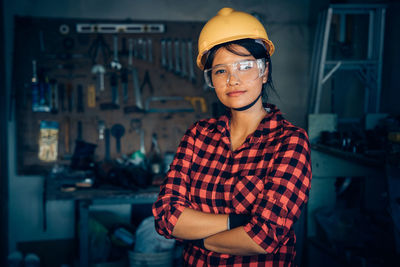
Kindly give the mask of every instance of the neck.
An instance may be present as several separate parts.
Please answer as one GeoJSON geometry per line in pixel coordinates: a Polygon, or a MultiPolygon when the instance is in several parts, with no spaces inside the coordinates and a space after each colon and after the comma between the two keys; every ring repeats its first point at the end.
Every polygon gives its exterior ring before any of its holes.
{"type": "Polygon", "coordinates": [[[258,126],[260,122],[265,116],[267,113],[264,108],[262,104],[262,100],[260,98],[255,105],[248,109],[243,111],[238,111],[231,109],[231,128],[241,131],[249,133],[252,133],[258,126]]]}

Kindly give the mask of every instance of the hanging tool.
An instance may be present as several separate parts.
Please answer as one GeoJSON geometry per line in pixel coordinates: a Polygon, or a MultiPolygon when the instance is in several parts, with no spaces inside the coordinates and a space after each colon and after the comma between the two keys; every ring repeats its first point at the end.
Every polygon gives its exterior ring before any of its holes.
{"type": "Polygon", "coordinates": [[[110,49],[106,42],[105,41],[102,35],[98,34],[97,37],[90,46],[88,52],[89,55],[92,60],[92,64],[94,65],[96,64],[105,65],[107,64],[110,56],[110,49]],[[102,64],[100,62],[98,58],[101,53],[102,59],[102,64]]]}
{"type": "Polygon", "coordinates": [[[96,106],[96,93],[95,86],[93,84],[89,84],[87,88],[87,99],[88,103],[87,104],[89,108],[95,108],[96,106]]]}
{"type": "Polygon", "coordinates": [[[140,49],[140,58],[143,60],[147,60],[147,44],[146,40],[145,40],[141,38],[139,38],[138,42],[140,49]]]}
{"type": "Polygon", "coordinates": [[[180,47],[181,67],[181,77],[186,78],[188,74],[187,67],[187,61],[186,56],[187,52],[186,47],[186,43],[184,41],[180,41],[180,47]]]}
{"type": "Polygon", "coordinates": [[[32,74],[31,85],[32,103],[32,109],[34,112],[38,111],[39,101],[39,82],[37,74],[37,69],[36,60],[32,60],[32,74]]]}
{"type": "Polygon", "coordinates": [[[128,101],[128,70],[125,68],[123,68],[121,72],[121,81],[123,96],[123,103],[125,103],[125,105],[128,101]]]}
{"type": "Polygon", "coordinates": [[[115,72],[111,74],[110,82],[112,94],[112,104],[113,102],[116,106],[117,105],[119,104],[119,100],[118,83],[118,78],[116,73],[115,72]]]}
{"type": "Polygon", "coordinates": [[[153,52],[152,39],[148,38],[150,39],[147,39],[147,44],[148,48],[147,46],[148,56],[148,60],[151,64],[153,61],[153,52]]]}
{"type": "Polygon", "coordinates": [[[165,39],[161,39],[161,65],[163,68],[167,68],[168,64],[167,66],[167,56],[166,45],[166,41],[165,39]]]}
{"type": "Polygon", "coordinates": [[[150,89],[150,93],[152,94],[154,93],[154,89],[151,82],[149,72],[150,71],[146,70],[145,73],[143,81],[140,87],[140,92],[143,92],[143,88],[145,87],[146,83],[150,89]]]}
{"type": "Polygon", "coordinates": [[[93,66],[91,70],[92,73],[97,75],[97,85],[96,83],[97,90],[103,91],[104,89],[104,74],[106,71],[105,67],[104,67],[108,62],[110,51],[110,49],[106,43],[102,35],[98,35],[89,48],[88,54],[91,57],[93,66]],[[100,62],[98,58],[100,54],[101,53],[103,59],[102,64],[100,62]]]}
{"type": "Polygon", "coordinates": [[[180,61],[180,44],[178,39],[177,38],[174,42],[174,46],[175,64],[175,74],[179,75],[181,74],[180,61]]]}
{"type": "Polygon", "coordinates": [[[145,155],[144,135],[144,130],[142,127],[142,123],[141,119],[131,119],[130,126],[130,133],[131,131],[135,131],[139,134],[140,138],[140,152],[145,155]]]}
{"type": "Polygon", "coordinates": [[[104,132],[105,144],[105,161],[109,161],[110,159],[110,129],[106,128],[104,132]]]}
{"type": "Polygon", "coordinates": [[[135,98],[135,105],[131,106],[128,106],[124,107],[124,113],[126,114],[131,113],[135,113],[139,112],[140,113],[144,112],[142,101],[141,91],[141,87],[139,85],[139,80],[137,70],[136,68],[132,67],[132,77],[134,90],[135,98]]]}
{"type": "Polygon", "coordinates": [[[106,129],[104,120],[99,120],[98,122],[98,126],[99,140],[103,140],[104,139],[105,129],[105,127],[106,129]]]}
{"type": "Polygon", "coordinates": [[[115,35],[113,37],[113,59],[110,64],[112,69],[120,70],[122,67],[122,66],[118,59],[118,37],[119,36],[115,35]]]}
{"type": "Polygon", "coordinates": [[[50,107],[51,113],[56,114],[58,111],[58,91],[59,93],[57,81],[55,79],[51,79],[53,80],[50,80],[50,92],[51,96],[50,107]]]}
{"type": "Polygon", "coordinates": [[[111,129],[111,134],[116,140],[116,152],[119,153],[121,152],[121,142],[120,140],[123,135],[124,135],[125,131],[125,129],[123,125],[119,124],[114,124],[111,129]]]}
{"type": "Polygon", "coordinates": [[[132,67],[133,61],[133,39],[129,38],[128,41],[128,66],[131,67],[132,67]]]}
{"type": "Polygon", "coordinates": [[[139,40],[135,39],[133,41],[133,54],[135,58],[139,58],[139,52],[138,41],[139,40]]]}
{"type": "Polygon", "coordinates": [[[104,91],[105,88],[104,83],[104,75],[106,71],[106,70],[103,65],[97,64],[92,67],[91,72],[97,76],[96,79],[96,85],[97,91],[104,91]]]}
{"type": "Polygon", "coordinates": [[[192,42],[190,39],[187,43],[188,58],[189,74],[189,78],[191,82],[195,84],[196,82],[196,76],[194,71],[193,60],[193,51],[192,42]]]}
{"type": "Polygon", "coordinates": [[[172,40],[167,40],[167,58],[168,66],[168,70],[172,72],[174,70],[173,61],[173,53],[172,44],[172,40]]]}

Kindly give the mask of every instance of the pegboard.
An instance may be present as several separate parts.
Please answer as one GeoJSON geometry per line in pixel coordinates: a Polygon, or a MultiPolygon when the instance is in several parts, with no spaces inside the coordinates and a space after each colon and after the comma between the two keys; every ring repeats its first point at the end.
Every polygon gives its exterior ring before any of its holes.
{"type": "Polygon", "coordinates": [[[212,115],[211,106],[216,100],[214,93],[205,86],[202,73],[195,64],[198,35],[204,23],[197,22],[149,21],[129,21],[24,17],[15,17],[15,40],[13,82],[15,106],[15,115],[17,123],[17,154],[19,174],[42,174],[49,171],[55,163],[68,164],[77,139],[96,145],[95,160],[102,161],[106,156],[106,143],[104,137],[104,129],[110,129],[116,124],[123,125],[125,132],[121,139],[121,150],[117,151],[116,138],[110,137],[109,157],[113,159],[130,154],[140,149],[140,137],[137,127],[143,128],[144,134],[144,144],[147,153],[150,148],[152,134],[157,133],[159,144],[162,152],[175,151],[186,129],[197,120],[212,115]],[[49,161],[39,159],[40,123],[44,121],[57,122],[59,126],[58,133],[57,156],[55,160],[49,161]],[[104,67],[104,89],[101,88],[100,77],[93,65],[100,65],[104,67]],[[34,66],[34,62],[36,66],[36,74],[41,86],[35,92],[34,66]],[[115,40],[118,48],[117,61],[115,61],[115,40]],[[136,95],[141,92],[141,104],[136,95]],[[125,94],[124,83],[127,83],[125,94]],[[150,84],[146,82],[146,75],[150,84]]]}

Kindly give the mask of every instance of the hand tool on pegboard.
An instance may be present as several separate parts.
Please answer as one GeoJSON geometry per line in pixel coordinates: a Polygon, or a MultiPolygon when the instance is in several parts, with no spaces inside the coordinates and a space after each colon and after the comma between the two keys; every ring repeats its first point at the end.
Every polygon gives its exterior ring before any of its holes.
{"type": "Polygon", "coordinates": [[[168,65],[167,60],[167,52],[166,41],[165,39],[161,39],[160,44],[161,42],[161,66],[166,69],[167,69],[168,65]]]}
{"type": "Polygon", "coordinates": [[[180,41],[180,45],[181,69],[181,77],[186,78],[188,74],[187,67],[187,57],[186,42],[181,40],[180,41]]]}
{"type": "Polygon", "coordinates": [[[180,44],[178,39],[177,38],[174,42],[174,46],[175,64],[175,74],[180,76],[181,75],[180,56],[180,44]]]}
{"type": "Polygon", "coordinates": [[[141,38],[138,39],[138,43],[140,50],[140,54],[139,52],[140,58],[141,59],[147,61],[147,43],[145,39],[141,38]]]}
{"type": "Polygon", "coordinates": [[[39,103],[39,81],[37,73],[37,65],[36,60],[32,60],[32,72],[31,87],[32,111],[38,111],[39,103]]]}
{"type": "Polygon", "coordinates": [[[104,90],[104,75],[106,71],[106,70],[104,66],[109,63],[108,62],[110,54],[110,49],[104,39],[102,35],[99,34],[97,37],[90,46],[88,52],[89,55],[92,60],[92,64],[93,64],[91,71],[94,75],[95,73],[97,77],[97,90],[102,91],[104,90]],[[101,62],[98,56],[102,56],[102,63],[99,62],[101,62]]]}
{"type": "Polygon", "coordinates": [[[139,150],[144,156],[146,152],[145,153],[144,136],[144,130],[142,127],[142,120],[138,118],[133,118],[135,119],[131,119],[130,124],[130,128],[129,130],[130,132],[135,131],[139,134],[140,142],[140,148],[139,150]]]}
{"type": "Polygon", "coordinates": [[[109,161],[110,159],[110,129],[106,128],[104,131],[105,145],[105,161],[109,161]]]}
{"type": "Polygon", "coordinates": [[[112,103],[116,104],[114,105],[119,105],[119,94],[118,77],[117,73],[113,72],[111,75],[110,79],[110,83],[112,96],[112,103]]]}
{"type": "Polygon", "coordinates": [[[194,64],[193,66],[194,61],[193,56],[193,49],[192,40],[189,40],[187,43],[188,59],[189,73],[189,77],[190,81],[194,84],[196,83],[196,77],[194,69],[194,64]]]}
{"type": "Polygon", "coordinates": [[[128,68],[131,72],[132,76],[132,83],[134,92],[135,100],[135,105],[127,106],[124,107],[124,113],[143,112],[143,108],[140,89],[138,74],[137,67],[136,69],[133,65],[133,59],[134,51],[133,53],[134,44],[134,40],[130,38],[128,41],[128,68]]]}
{"type": "Polygon", "coordinates": [[[153,49],[152,40],[153,39],[149,38],[147,40],[147,46],[148,56],[148,60],[151,64],[153,61],[153,49]]]}
{"type": "Polygon", "coordinates": [[[99,120],[98,123],[98,139],[100,140],[104,140],[105,130],[106,129],[105,125],[105,121],[103,120],[99,120]]]}
{"type": "Polygon", "coordinates": [[[118,37],[119,36],[115,35],[113,37],[113,58],[110,65],[112,69],[119,70],[123,67],[122,66],[120,62],[119,63],[118,54],[118,37]]]}
{"type": "Polygon", "coordinates": [[[51,113],[55,114],[58,113],[58,95],[59,91],[58,88],[58,84],[56,80],[55,79],[51,79],[50,82],[50,95],[51,93],[50,100],[50,107],[51,113]]]}
{"type": "Polygon", "coordinates": [[[174,68],[173,61],[173,55],[172,40],[168,39],[167,42],[167,61],[168,67],[167,67],[169,71],[173,72],[174,68]]]}
{"type": "Polygon", "coordinates": [[[125,105],[128,101],[128,70],[126,68],[122,68],[121,73],[121,82],[123,98],[123,102],[125,105]]]}
{"type": "Polygon", "coordinates": [[[89,84],[87,88],[87,104],[89,108],[95,108],[96,106],[96,90],[94,85],[93,84],[89,84]]]}
{"type": "Polygon", "coordinates": [[[123,137],[125,133],[125,129],[123,125],[121,124],[114,124],[111,129],[111,134],[116,140],[116,151],[118,154],[121,153],[121,141],[122,135],[123,137]]]}

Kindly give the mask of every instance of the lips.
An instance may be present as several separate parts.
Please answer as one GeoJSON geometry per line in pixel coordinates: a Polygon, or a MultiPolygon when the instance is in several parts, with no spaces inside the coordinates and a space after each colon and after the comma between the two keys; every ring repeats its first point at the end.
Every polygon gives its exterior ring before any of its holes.
{"type": "Polygon", "coordinates": [[[232,97],[236,97],[241,95],[245,93],[247,91],[242,91],[238,90],[236,91],[232,91],[227,93],[228,96],[232,97]]]}

